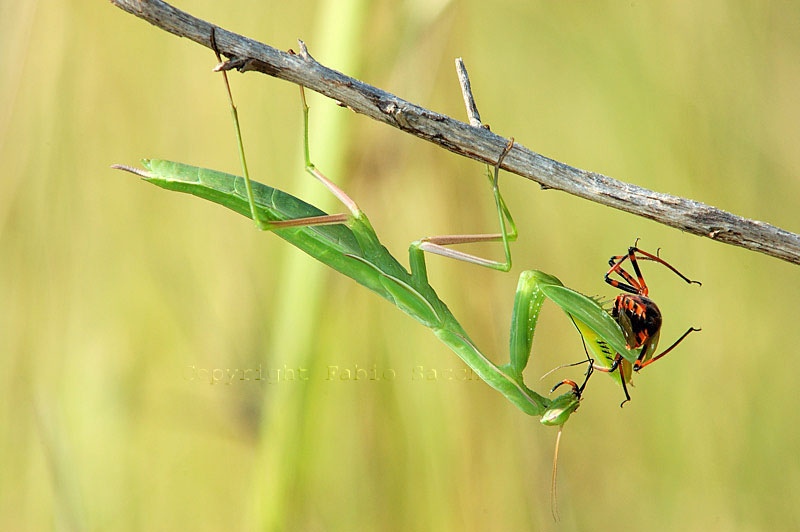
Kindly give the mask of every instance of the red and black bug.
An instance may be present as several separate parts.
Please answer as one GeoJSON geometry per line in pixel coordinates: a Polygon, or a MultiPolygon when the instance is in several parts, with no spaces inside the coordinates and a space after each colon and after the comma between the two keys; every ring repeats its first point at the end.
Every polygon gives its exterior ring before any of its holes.
{"type": "Polygon", "coordinates": [[[692,332],[701,330],[692,326],[668,348],[656,356],[653,356],[659,340],[662,323],[662,314],[653,300],[649,298],[649,291],[640,269],[638,261],[643,260],[655,261],[665,266],[689,284],[702,284],[698,281],[691,280],[658,256],[642,251],[634,245],[628,248],[627,254],[610,257],[609,263],[610,267],[603,278],[607,283],[625,292],[616,297],[612,311],[612,316],[622,329],[629,350],[640,349],[639,355],[632,366],[618,352],[610,368],[594,367],[600,371],[607,372],[619,371],[626,399],[622,404],[630,400],[626,384],[631,379],[631,369],[636,372],[666,355],[692,332]],[[626,260],[630,261],[635,277],[625,270],[622,265],[626,260]],[[622,280],[612,279],[611,274],[617,274],[622,280]]]}

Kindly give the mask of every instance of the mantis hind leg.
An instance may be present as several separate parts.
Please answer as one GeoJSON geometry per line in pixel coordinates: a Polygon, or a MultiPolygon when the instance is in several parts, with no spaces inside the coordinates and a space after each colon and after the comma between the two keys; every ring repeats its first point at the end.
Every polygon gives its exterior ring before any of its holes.
{"type": "Polygon", "coordinates": [[[280,221],[268,221],[260,218],[256,205],[246,160],[238,114],[233,98],[227,74],[227,70],[234,67],[231,62],[223,62],[216,44],[215,30],[212,26],[210,42],[219,63],[213,70],[222,73],[234,125],[241,167],[245,184],[246,195],[250,208],[252,218],[259,229],[264,231],[296,227],[327,225],[348,223],[353,215],[357,216],[360,212],[355,202],[351,199],[333,183],[313,167],[309,160],[308,141],[308,108],[306,104],[302,86],[300,87],[304,113],[304,127],[305,137],[304,150],[307,170],[324,184],[351,211],[352,215],[344,214],[324,215],[280,221]]]}
{"type": "Polygon", "coordinates": [[[362,212],[355,202],[342,190],[317,169],[310,159],[309,140],[309,108],[306,101],[304,88],[301,84],[299,87],[304,120],[304,145],[303,143],[305,169],[309,174],[318,180],[348,208],[352,215],[356,217],[360,216],[362,212]]]}

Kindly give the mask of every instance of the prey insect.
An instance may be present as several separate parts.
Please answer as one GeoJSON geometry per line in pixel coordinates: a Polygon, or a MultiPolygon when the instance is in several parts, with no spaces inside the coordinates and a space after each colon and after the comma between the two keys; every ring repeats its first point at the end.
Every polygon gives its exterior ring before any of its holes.
{"type": "MultiPolygon", "coordinates": [[[[520,275],[512,314],[509,363],[496,365],[476,346],[428,281],[425,253],[431,253],[502,271],[511,269],[510,242],[517,238],[516,226],[499,189],[499,173],[503,160],[513,148],[513,138],[500,150],[496,163],[487,172],[500,227],[499,233],[485,234],[432,236],[415,241],[409,247],[410,272],[383,246],[366,215],[350,197],[319,170],[310,160],[308,127],[309,111],[302,85],[299,90],[303,113],[303,149],[306,172],[328,189],[345,206],[345,213],[328,214],[290,194],[251,180],[247,167],[238,116],[225,70],[242,64],[241,60],[223,61],[217,52],[218,66],[214,69],[222,73],[234,124],[243,177],[175,162],[153,159],[143,159],[144,169],[118,165],[113,167],[138,174],[146,181],[166,189],[191,194],[224,206],[252,219],[260,230],[271,231],[318,260],[370,289],[428,328],[484,380],[526,413],[542,417],[543,424],[562,425],[579,405],[581,391],[576,388],[554,400],[538,394],[526,385],[522,374],[529,360],[538,312],[544,297],[539,285],[543,278],[549,286],[561,282],[545,273],[529,270],[520,275]],[[448,246],[476,242],[502,242],[505,257],[503,261],[490,260],[453,249],[448,246]]],[[[603,312],[612,327],[617,325],[603,312]]],[[[212,47],[216,48],[212,31],[212,47]]]]}
{"type": "Polygon", "coordinates": [[[662,323],[661,312],[653,300],[649,298],[649,291],[639,266],[638,260],[654,261],[663,265],[689,284],[703,284],[698,281],[689,279],[660,257],[646,252],[636,247],[637,242],[629,248],[627,254],[610,257],[609,262],[610,267],[604,278],[607,283],[625,292],[616,297],[612,311],[612,316],[621,327],[629,350],[639,349],[639,353],[633,363],[619,352],[611,359],[607,353],[598,358],[601,365],[594,368],[612,374],[616,369],[626,397],[622,404],[630,400],[626,382],[630,383],[632,372],[637,372],[668,354],[690,334],[701,329],[691,327],[670,346],[659,354],[654,356],[659,341],[662,323]],[[626,260],[630,261],[636,276],[635,278],[622,267],[626,260]],[[623,281],[610,278],[611,274],[617,274],[623,281]]]}
{"type": "Polygon", "coordinates": [[[668,354],[690,334],[702,330],[692,326],[672,344],[658,355],[654,355],[659,342],[662,323],[662,315],[657,305],[649,296],[649,290],[639,266],[639,261],[654,261],[666,267],[689,284],[702,284],[698,281],[689,279],[657,254],[653,255],[636,247],[636,243],[628,249],[626,254],[610,257],[609,262],[610,268],[604,276],[605,282],[623,291],[615,300],[609,313],[611,318],[617,325],[617,331],[610,335],[605,335],[576,315],[576,302],[558,291],[547,295],[569,315],[592,354],[587,351],[587,362],[596,370],[610,374],[621,386],[626,398],[620,406],[631,400],[628,387],[631,382],[633,373],[637,372],[668,354]],[[632,265],[635,277],[622,267],[626,259],[632,265]],[[613,279],[611,275],[616,275],[621,279],[613,279]]]}

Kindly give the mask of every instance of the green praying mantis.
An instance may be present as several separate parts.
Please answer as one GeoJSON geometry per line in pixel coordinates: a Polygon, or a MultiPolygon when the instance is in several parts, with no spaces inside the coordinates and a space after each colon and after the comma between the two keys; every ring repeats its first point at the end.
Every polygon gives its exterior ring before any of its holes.
{"type": "MultiPolygon", "coordinates": [[[[508,141],[493,167],[486,167],[501,231],[491,234],[451,235],[424,237],[409,246],[409,271],[383,246],[365,214],[349,196],[311,163],[309,148],[309,110],[302,85],[300,90],[303,118],[305,171],[320,182],[341,202],[347,212],[329,214],[285,192],[251,180],[248,171],[237,112],[226,73],[232,62],[224,63],[216,51],[219,63],[215,70],[222,73],[232,114],[243,177],[172,161],[143,159],[144,169],[116,164],[113,168],[129,171],[162,188],[191,194],[224,206],[253,220],[258,229],[272,232],[326,265],[353,279],[379,295],[428,328],[488,384],[529,415],[540,416],[541,424],[559,427],[556,456],[563,426],[580,404],[585,387],[594,369],[610,373],[625,391],[626,401],[630,399],[627,389],[632,373],[664,356],[691,332],[699,329],[691,328],[668,349],[654,356],[662,320],[658,309],[650,299],[637,260],[655,261],[665,265],[689,283],[694,283],[656,255],[651,255],[633,246],[623,255],[612,257],[604,280],[628,293],[618,297],[612,310],[606,310],[601,302],[564,286],[558,278],[538,270],[528,270],[520,273],[511,320],[509,362],[495,365],[475,344],[428,282],[425,253],[431,253],[506,272],[511,268],[510,242],[517,239],[517,227],[499,190],[499,173],[503,160],[513,147],[513,138],[508,141]],[[588,366],[582,386],[571,380],[563,380],[551,389],[551,393],[562,385],[568,385],[569,391],[553,399],[540,395],[525,384],[523,373],[529,361],[537,319],[545,297],[561,307],[581,333],[588,366]],[[494,261],[453,249],[448,246],[476,242],[502,242],[505,261],[494,261]],[[637,277],[623,270],[622,263],[629,259],[637,277]],[[618,274],[623,281],[611,279],[610,274],[618,274]]],[[[556,461],[554,457],[553,488],[555,492],[556,461]]]]}
{"type": "Polygon", "coordinates": [[[525,270],[519,277],[511,320],[509,363],[496,365],[476,346],[428,281],[425,256],[427,252],[506,272],[511,268],[510,242],[517,239],[517,227],[499,189],[499,169],[514,143],[511,138],[488,173],[501,232],[492,234],[450,235],[425,237],[412,243],[409,248],[410,272],[383,246],[366,215],[350,197],[315,167],[310,158],[308,126],[309,110],[302,85],[300,91],[304,125],[303,146],[306,172],[323,184],[348,209],[346,213],[328,214],[290,194],[251,180],[248,171],[238,117],[226,71],[231,62],[224,63],[217,51],[218,66],[214,69],[222,73],[233,118],[243,177],[172,161],[143,159],[145,170],[117,164],[113,168],[129,171],[162,188],[191,194],[219,204],[252,219],[260,230],[271,231],[318,260],[372,290],[427,327],[485,381],[527,414],[539,416],[543,425],[562,426],[579,405],[582,393],[592,369],[611,373],[625,391],[626,401],[630,399],[626,388],[631,376],[630,368],[637,370],[663,356],[695,329],[690,329],[668,349],[656,357],[652,356],[658,341],[660,314],[652,301],[646,298],[647,290],[636,259],[652,260],[664,264],[688,282],[693,283],[661,259],[632,247],[627,255],[613,257],[606,281],[637,296],[619,296],[613,312],[606,310],[597,298],[588,297],[563,285],[558,278],[537,270],[525,270]],[[582,387],[569,380],[560,381],[551,391],[567,383],[571,390],[553,399],[540,395],[525,384],[523,374],[529,360],[538,315],[545,297],[561,307],[579,330],[587,350],[588,371],[582,387]],[[494,261],[452,249],[447,246],[474,242],[502,242],[505,261],[494,261]],[[641,325],[634,318],[645,311],[658,318],[658,327],[639,341],[641,325]],[[639,279],[634,279],[620,265],[629,258],[639,279]],[[635,298],[638,306],[633,314],[622,308],[635,298]],[[620,274],[626,283],[609,279],[612,272],[620,274]],[[642,347],[639,356],[632,348],[642,347]]]}

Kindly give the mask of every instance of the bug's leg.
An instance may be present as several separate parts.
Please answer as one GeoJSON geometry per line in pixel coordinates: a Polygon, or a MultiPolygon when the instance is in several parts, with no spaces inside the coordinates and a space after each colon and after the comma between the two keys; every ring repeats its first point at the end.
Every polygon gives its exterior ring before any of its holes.
{"type": "MultiPolygon", "coordinates": [[[[588,363],[588,366],[585,375],[584,383],[576,390],[579,398],[582,394],[584,389],[588,382],[588,381],[594,370],[594,364],[595,360],[589,354],[585,339],[581,333],[574,318],[569,314],[571,320],[577,331],[581,340],[584,351],[586,355],[586,359],[571,363],[563,364],[552,369],[543,375],[539,380],[542,380],[552,373],[563,368],[572,367],[588,363]]],[[[566,383],[564,380],[562,383],[566,383]]]]}
{"type": "Polygon", "coordinates": [[[564,379],[551,388],[550,393],[554,392],[558,388],[563,384],[567,384],[571,386],[575,394],[579,396],[580,392],[580,389],[577,384],[573,381],[568,379],[564,379]]]}
{"type": "Polygon", "coordinates": [[[634,246],[629,248],[628,253],[629,259],[633,267],[636,274],[638,280],[639,292],[640,295],[647,296],[648,294],[648,288],[645,282],[638,263],[636,256],[636,252],[639,249],[634,246]]]}
{"type": "Polygon", "coordinates": [[[633,366],[633,370],[637,372],[652,363],[661,358],[667,354],[672,350],[692,332],[696,332],[702,329],[690,327],[683,335],[679,338],[668,348],[661,353],[647,361],[642,364],[641,359],[644,355],[644,353],[641,354],[633,366]]]}
{"type": "MultiPolygon", "coordinates": [[[[620,380],[626,399],[620,403],[620,408],[622,408],[626,402],[632,401],[627,388],[626,381],[626,377],[624,372],[624,368],[623,364],[619,363],[618,368],[620,376],[620,380]]],[[[617,356],[621,358],[620,354],[617,356]]]]}
{"type": "Polygon", "coordinates": [[[612,256],[608,261],[610,266],[614,266],[617,261],[619,261],[627,256],[628,255],[618,255],[616,256],[612,256]]]}
{"type": "Polygon", "coordinates": [[[622,357],[618,354],[617,354],[611,366],[607,368],[601,366],[593,365],[595,370],[605,373],[613,373],[621,363],[622,357]]]}
{"type": "MultiPolygon", "coordinates": [[[[628,285],[639,293],[641,289],[637,281],[622,267],[619,267],[614,271],[618,274],[626,281],[629,283],[628,285]]],[[[613,285],[613,280],[609,279],[605,281],[613,285]]],[[[618,284],[614,287],[620,287],[620,284],[618,284]]]]}
{"type": "Polygon", "coordinates": [[[631,398],[627,389],[626,378],[622,361],[623,359],[621,355],[617,354],[610,368],[599,367],[593,363],[593,369],[605,373],[612,373],[616,370],[619,370],[620,381],[626,398],[620,405],[620,407],[631,400],[631,398]]]}
{"type": "MultiPolygon", "coordinates": [[[[594,360],[589,359],[590,364],[585,375],[585,379],[581,386],[578,386],[576,382],[569,379],[565,379],[555,385],[550,391],[551,393],[564,384],[567,384],[571,386],[576,397],[581,398],[582,395],[588,381],[594,370],[593,364],[594,360]]],[[[580,362],[584,363],[585,361],[580,362]]]]}
{"type": "MultiPolygon", "coordinates": [[[[622,263],[630,258],[631,254],[630,253],[625,255],[612,257],[609,261],[611,267],[606,273],[604,277],[605,282],[618,289],[635,294],[640,294],[641,288],[637,281],[626,271],[622,267],[622,263]],[[623,283],[610,277],[611,273],[616,273],[622,277],[628,283],[623,283]]],[[[638,266],[635,267],[638,271],[638,266]]]]}
{"type": "MultiPolygon", "coordinates": [[[[578,392],[579,397],[582,395],[591,375],[593,374],[594,366],[594,360],[589,357],[589,365],[585,377],[583,384],[579,387],[578,392]]],[[[588,357],[588,352],[587,355],[588,357]]]]}
{"type": "Polygon", "coordinates": [[[633,365],[633,370],[638,372],[640,368],[641,370],[643,360],[651,346],[650,347],[650,342],[651,338],[646,341],[643,344],[639,354],[636,360],[633,365]]]}
{"type": "Polygon", "coordinates": [[[636,247],[632,248],[635,252],[640,254],[639,260],[645,259],[646,260],[651,260],[659,263],[663,265],[669,269],[689,284],[695,284],[702,285],[702,283],[698,281],[689,279],[670,264],[665,261],[658,256],[657,255],[653,255],[640,249],[636,247]]]}

